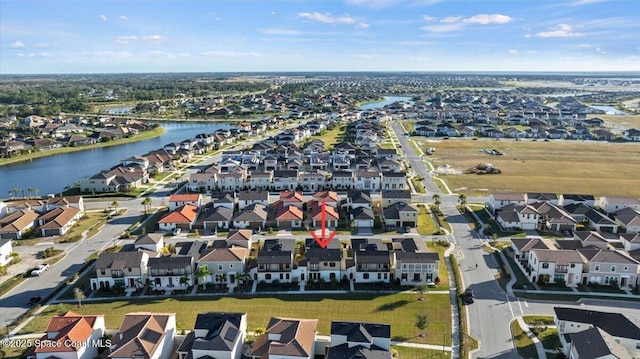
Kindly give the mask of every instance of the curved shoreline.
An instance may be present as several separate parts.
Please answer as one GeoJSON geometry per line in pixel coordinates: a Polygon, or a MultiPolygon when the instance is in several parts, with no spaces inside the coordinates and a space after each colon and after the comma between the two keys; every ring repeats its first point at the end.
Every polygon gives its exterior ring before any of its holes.
{"type": "Polygon", "coordinates": [[[153,138],[158,137],[165,133],[165,129],[159,125],[157,128],[149,131],[146,131],[133,137],[116,140],[108,142],[104,142],[78,147],[65,147],[49,150],[40,151],[12,158],[4,159],[0,159],[0,167],[4,166],[46,157],[61,154],[76,152],[98,148],[104,147],[108,147],[137,142],[153,138]]]}

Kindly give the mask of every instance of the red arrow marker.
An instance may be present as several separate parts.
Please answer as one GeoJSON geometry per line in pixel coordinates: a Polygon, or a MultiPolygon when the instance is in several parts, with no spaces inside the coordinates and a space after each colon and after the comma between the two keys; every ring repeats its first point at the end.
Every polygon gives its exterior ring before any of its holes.
{"type": "Polygon", "coordinates": [[[326,206],[325,201],[321,201],[321,238],[318,238],[314,231],[310,231],[310,233],[314,239],[322,248],[326,248],[330,241],[334,238],[337,233],[338,232],[334,231],[327,237],[325,237],[326,225],[326,206]]]}

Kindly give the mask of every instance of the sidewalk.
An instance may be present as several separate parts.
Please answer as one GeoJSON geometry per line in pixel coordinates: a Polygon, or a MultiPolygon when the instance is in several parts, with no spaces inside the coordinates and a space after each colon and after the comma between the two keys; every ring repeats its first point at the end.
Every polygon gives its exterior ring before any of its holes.
{"type": "Polygon", "coordinates": [[[517,316],[516,319],[520,327],[525,333],[533,342],[535,346],[537,353],[538,358],[546,358],[546,355],[545,350],[541,342],[529,328],[530,327],[526,324],[521,316],[517,316]]]}
{"type": "MultiPolygon", "coordinates": [[[[451,359],[460,359],[460,329],[459,325],[460,321],[460,314],[458,310],[458,294],[456,290],[455,276],[453,271],[452,264],[449,257],[451,253],[455,250],[455,246],[451,243],[449,247],[444,253],[445,262],[446,262],[449,279],[450,291],[449,289],[452,317],[452,330],[451,337],[452,335],[451,359]]],[[[460,287],[464,288],[464,284],[460,283],[460,287]]]]}

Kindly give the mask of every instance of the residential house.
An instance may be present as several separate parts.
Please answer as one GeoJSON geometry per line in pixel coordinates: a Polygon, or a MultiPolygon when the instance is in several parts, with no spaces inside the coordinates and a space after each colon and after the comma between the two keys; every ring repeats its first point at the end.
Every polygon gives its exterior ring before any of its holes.
{"type": "Polygon", "coordinates": [[[37,220],[42,236],[53,236],[57,235],[61,236],[67,233],[83,215],[83,212],[79,209],[72,207],[58,207],[38,217],[37,220]]]}
{"type": "Polygon", "coordinates": [[[568,350],[568,357],[574,359],[583,359],[587,358],[600,359],[632,359],[631,355],[622,345],[618,343],[614,337],[598,327],[593,327],[580,332],[568,334],[569,339],[567,340],[568,350]]]}
{"type": "Polygon", "coordinates": [[[62,207],[71,207],[79,209],[82,212],[84,212],[84,204],[83,197],[79,196],[70,196],[68,197],[52,197],[47,200],[46,205],[47,210],[51,210],[55,208],[62,207]]]}
{"type": "Polygon", "coordinates": [[[20,210],[0,218],[0,239],[22,239],[24,235],[29,233],[35,226],[39,214],[32,210],[20,210]]]}
{"type": "Polygon", "coordinates": [[[309,172],[303,172],[300,176],[300,185],[303,191],[312,191],[323,190],[327,186],[327,182],[328,174],[323,172],[315,171],[309,172]]]}
{"type": "Polygon", "coordinates": [[[216,189],[223,191],[227,191],[231,192],[238,191],[242,190],[245,186],[247,175],[242,172],[232,172],[230,173],[222,173],[216,174],[217,182],[216,189]]]}
{"type": "Polygon", "coordinates": [[[375,192],[380,191],[381,187],[382,177],[381,173],[376,170],[360,170],[355,173],[354,178],[354,184],[352,188],[357,189],[371,191],[375,192]]]}
{"type": "Polygon", "coordinates": [[[194,257],[190,256],[170,255],[172,256],[166,256],[154,258],[149,258],[148,263],[148,273],[150,285],[154,290],[185,290],[190,286],[194,284],[194,266],[195,261],[194,257]]]}
{"type": "Polygon", "coordinates": [[[560,194],[558,198],[558,205],[563,206],[567,206],[573,204],[582,204],[591,207],[596,207],[596,201],[594,195],[574,194],[560,194]]]}
{"type": "Polygon", "coordinates": [[[349,211],[349,215],[351,224],[354,228],[373,228],[375,223],[375,216],[373,211],[371,208],[363,207],[357,207],[349,211]]]}
{"type": "Polygon", "coordinates": [[[321,202],[313,200],[310,201],[308,206],[310,213],[311,227],[321,227],[323,218],[324,219],[326,228],[333,228],[338,227],[339,215],[338,210],[333,206],[325,202],[324,212],[321,202]]]}
{"type": "Polygon", "coordinates": [[[270,202],[269,201],[269,191],[262,191],[252,190],[250,191],[242,191],[238,193],[238,199],[239,209],[243,210],[246,207],[253,204],[260,204],[268,208],[270,202]]]}
{"type": "Polygon", "coordinates": [[[193,226],[197,217],[198,208],[190,204],[186,204],[182,206],[177,208],[173,211],[163,216],[158,222],[160,230],[167,231],[171,231],[177,228],[188,230],[192,229],[192,225],[193,226]]]}
{"type": "Polygon", "coordinates": [[[524,194],[518,193],[493,193],[489,195],[489,200],[486,204],[487,209],[492,213],[494,213],[498,210],[510,204],[517,205],[526,205],[526,200],[524,194]]]}
{"type": "Polygon", "coordinates": [[[141,250],[148,251],[154,253],[160,253],[164,245],[164,237],[163,233],[150,233],[146,234],[140,234],[136,239],[133,244],[135,250],[141,250]]]}
{"type": "Polygon", "coordinates": [[[303,220],[303,213],[301,209],[293,205],[285,205],[280,202],[274,207],[276,224],[279,229],[301,228],[303,220]]]}
{"type": "Polygon", "coordinates": [[[629,141],[639,142],[640,140],[640,130],[632,128],[626,130],[622,132],[622,138],[629,141]]]}
{"type": "Polygon", "coordinates": [[[304,272],[300,274],[300,281],[305,282],[305,280],[310,281],[315,281],[322,280],[326,282],[335,281],[340,281],[343,268],[342,261],[342,251],[340,242],[337,240],[330,241],[324,249],[312,238],[307,238],[305,242],[305,248],[304,255],[305,259],[303,263],[299,263],[300,266],[306,268],[306,279],[304,272]]]}
{"type": "Polygon", "coordinates": [[[229,231],[227,236],[226,241],[229,246],[237,246],[249,249],[251,248],[252,240],[252,231],[245,229],[233,229],[229,231]]]}
{"type": "Polygon", "coordinates": [[[227,193],[223,192],[219,192],[211,195],[211,203],[214,208],[219,207],[224,207],[230,209],[232,212],[235,208],[236,203],[235,192],[227,193]]]}
{"type": "Polygon", "coordinates": [[[612,213],[616,223],[623,228],[626,233],[640,233],[640,210],[636,210],[632,208],[625,208],[612,213]]]}
{"type": "Polygon", "coordinates": [[[397,203],[411,203],[411,190],[401,190],[399,189],[395,190],[391,190],[387,189],[388,190],[382,190],[382,206],[387,207],[397,203]]]}
{"type": "Polygon", "coordinates": [[[638,278],[640,266],[640,262],[630,257],[625,251],[618,250],[594,249],[585,248],[577,250],[585,258],[585,274],[582,279],[582,284],[616,285],[621,288],[636,287],[639,283],[638,278]]]}
{"type": "Polygon", "coordinates": [[[6,238],[0,238],[0,266],[5,266],[9,265],[12,261],[13,257],[11,255],[12,251],[13,253],[12,244],[12,239],[6,238]]]}
{"type": "Polygon", "coordinates": [[[230,245],[220,241],[216,241],[213,247],[205,250],[201,255],[198,261],[198,268],[202,266],[206,266],[210,274],[205,278],[197,278],[199,283],[205,282],[206,283],[224,283],[231,287],[235,287],[237,283],[237,275],[245,272],[245,265],[249,252],[248,248],[230,245]],[[220,246],[215,244],[220,243],[220,246]]]}
{"type": "Polygon", "coordinates": [[[300,209],[304,208],[303,207],[304,200],[302,192],[296,191],[282,191],[279,195],[281,204],[282,203],[283,206],[287,206],[291,205],[300,209]]]}
{"type": "Polygon", "coordinates": [[[243,352],[243,347],[247,330],[247,313],[242,313],[207,312],[198,314],[195,322],[194,329],[189,332],[177,350],[178,355],[178,359],[185,359],[189,358],[198,359],[202,358],[231,359],[241,359],[243,352]]]}
{"type": "Polygon", "coordinates": [[[591,231],[587,230],[588,231],[575,231],[573,234],[573,239],[581,243],[581,247],[590,247],[594,248],[605,249],[609,248],[610,241],[619,239],[619,236],[611,234],[612,235],[605,238],[606,232],[591,231]]]}
{"type": "Polygon", "coordinates": [[[588,211],[585,215],[589,222],[589,227],[597,231],[604,232],[617,233],[618,228],[618,224],[607,216],[598,211],[592,209],[592,210],[588,211]]]}
{"type": "Polygon", "coordinates": [[[557,205],[559,200],[558,195],[554,193],[526,193],[525,196],[526,200],[526,204],[531,204],[539,202],[545,202],[557,205]]]}
{"type": "Polygon", "coordinates": [[[392,239],[393,249],[391,260],[391,266],[393,268],[393,274],[395,281],[403,285],[412,285],[416,283],[431,283],[437,281],[438,275],[439,258],[438,253],[429,251],[423,239],[413,237],[408,238],[396,238],[392,239]]]}
{"type": "Polygon", "coordinates": [[[534,208],[538,215],[538,222],[537,229],[560,232],[572,232],[576,230],[577,221],[567,212],[561,207],[555,205],[550,202],[537,202],[530,205],[529,206],[534,208]]]}
{"type": "Polygon", "coordinates": [[[390,350],[391,334],[391,330],[390,325],[379,323],[347,322],[341,321],[332,321],[331,326],[331,341],[325,359],[361,358],[364,359],[370,358],[383,359],[391,359],[392,355],[390,350]]]}
{"type": "Polygon", "coordinates": [[[265,190],[267,191],[271,189],[273,185],[273,171],[257,172],[253,171],[249,177],[248,182],[248,187],[252,190],[265,190]]]}
{"type": "Polygon", "coordinates": [[[169,211],[173,211],[180,207],[187,205],[187,204],[198,208],[202,206],[202,195],[198,193],[191,193],[187,194],[173,194],[169,196],[169,211]]]}
{"type": "Polygon", "coordinates": [[[369,238],[365,239],[351,239],[353,254],[353,267],[347,269],[350,274],[350,279],[354,280],[358,283],[377,282],[389,282],[391,275],[391,255],[386,245],[382,243],[382,240],[378,238],[369,238]]]}
{"type": "Polygon", "coordinates": [[[345,190],[352,189],[354,184],[353,172],[349,171],[340,171],[334,170],[331,174],[331,178],[330,183],[331,187],[335,190],[345,190]]]}
{"type": "Polygon", "coordinates": [[[295,190],[298,186],[298,170],[275,170],[273,173],[273,180],[272,189],[277,190],[295,190]]]}
{"type": "Polygon", "coordinates": [[[632,208],[640,211],[640,198],[624,197],[604,197],[603,195],[600,199],[599,207],[603,209],[607,214],[612,213],[624,208],[632,208]]]}
{"type": "Polygon", "coordinates": [[[383,212],[384,222],[387,227],[415,227],[417,223],[417,219],[418,209],[414,206],[410,204],[403,202],[398,202],[384,208],[383,212]]]}
{"type": "Polygon", "coordinates": [[[39,340],[40,345],[32,346],[24,356],[28,359],[49,359],[54,358],[77,359],[92,359],[98,356],[98,351],[100,346],[106,346],[107,344],[100,341],[105,331],[104,315],[80,315],[70,311],[61,316],[54,316],[50,319],[43,336],[37,340],[39,340]],[[89,343],[94,345],[72,345],[72,343],[89,343]]]}
{"type": "Polygon", "coordinates": [[[534,249],[529,251],[528,265],[531,272],[525,273],[530,281],[534,282],[549,283],[563,283],[570,287],[580,284],[583,270],[583,258],[577,251],[573,250],[534,249]]]}
{"type": "Polygon", "coordinates": [[[268,214],[266,206],[260,203],[254,203],[245,207],[234,215],[232,221],[232,225],[236,228],[245,229],[252,228],[250,229],[260,230],[265,228],[268,214]]]}
{"type": "Polygon", "coordinates": [[[348,210],[352,210],[358,208],[364,208],[373,209],[372,200],[371,196],[368,191],[352,190],[347,193],[347,198],[341,201],[340,206],[348,210]]]}
{"type": "Polygon", "coordinates": [[[115,253],[103,252],[99,255],[95,265],[95,277],[90,278],[90,283],[92,290],[109,290],[114,287],[118,286],[125,289],[132,288],[140,288],[147,283],[147,268],[149,257],[147,253],[143,251],[125,251],[115,253]]]}
{"type": "MultiPolygon", "coordinates": [[[[623,315],[619,313],[613,313],[574,308],[554,307],[555,314],[554,321],[558,330],[560,340],[566,354],[571,343],[567,343],[567,339],[571,339],[571,334],[578,333],[593,328],[599,328],[615,339],[613,341],[623,346],[632,357],[640,357],[640,327],[623,315]]],[[[591,359],[594,356],[586,356],[591,359]]]]}
{"type": "Polygon", "coordinates": [[[315,201],[319,203],[324,202],[328,206],[332,206],[330,207],[337,208],[338,206],[338,196],[336,192],[332,191],[321,191],[314,193],[312,196],[312,201],[315,201]]]}
{"type": "Polygon", "coordinates": [[[160,313],[139,312],[126,314],[122,321],[117,333],[112,340],[113,341],[108,359],[127,359],[131,358],[142,359],[168,359],[174,350],[174,341],[176,334],[176,322],[175,313],[160,313]]]}
{"type": "Polygon", "coordinates": [[[400,172],[382,171],[382,181],[381,183],[382,189],[392,190],[397,189],[401,190],[407,188],[406,179],[406,172],[400,172]]]}
{"type": "Polygon", "coordinates": [[[316,319],[304,319],[282,318],[272,317],[269,322],[265,334],[260,335],[253,343],[251,347],[246,354],[247,357],[253,359],[277,359],[281,358],[285,359],[296,359],[300,358],[313,359],[316,354],[315,348],[318,320],[316,319]]]}
{"type": "Polygon", "coordinates": [[[231,223],[233,219],[233,209],[229,209],[228,207],[222,206],[215,207],[215,203],[211,204],[212,205],[207,205],[201,210],[199,218],[201,219],[202,223],[204,229],[209,230],[217,231],[217,229],[229,229],[231,223]]]}
{"type": "Polygon", "coordinates": [[[504,230],[534,230],[538,227],[540,215],[533,205],[519,205],[509,204],[496,211],[496,216],[495,214],[496,221],[504,230]]]}
{"type": "Polygon", "coordinates": [[[291,283],[292,279],[291,273],[293,268],[293,263],[295,247],[295,240],[290,238],[280,238],[276,239],[269,239],[265,240],[262,247],[259,252],[256,260],[257,264],[256,268],[252,269],[254,280],[263,281],[270,283],[274,281],[282,283],[291,283]]]}

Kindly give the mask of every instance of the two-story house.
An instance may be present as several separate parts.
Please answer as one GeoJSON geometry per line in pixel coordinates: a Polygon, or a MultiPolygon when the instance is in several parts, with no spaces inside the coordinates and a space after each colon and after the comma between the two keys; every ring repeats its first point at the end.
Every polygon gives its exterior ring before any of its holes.
{"type": "Polygon", "coordinates": [[[236,246],[228,246],[228,244],[222,241],[215,241],[213,247],[203,251],[198,261],[198,269],[195,276],[199,276],[199,267],[206,266],[210,274],[203,278],[197,278],[199,283],[223,283],[230,287],[235,287],[237,284],[237,275],[245,273],[245,265],[249,252],[248,248],[236,246]]]}
{"type": "Polygon", "coordinates": [[[290,238],[279,238],[275,239],[268,239],[264,241],[263,246],[258,253],[256,261],[258,266],[252,269],[254,280],[260,281],[264,281],[268,283],[275,281],[282,283],[290,283],[292,280],[292,275],[295,246],[295,240],[290,238]]]}
{"type": "Polygon", "coordinates": [[[117,333],[113,336],[110,350],[109,359],[127,359],[131,358],[150,359],[169,359],[174,349],[174,341],[176,333],[176,322],[175,313],[158,313],[140,312],[138,313],[129,313],[125,315],[120,326],[117,333]]]}
{"type": "Polygon", "coordinates": [[[129,251],[125,252],[119,252],[115,253],[103,252],[99,255],[95,265],[95,278],[90,279],[91,288],[94,290],[107,290],[115,286],[119,286],[126,289],[143,287],[147,281],[147,266],[149,259],[148,254],[142,251],[129,251]]]}
{"type": "Polygon", "coordinates": [[[582,279],[582,284],[616,285],[622,288],[636,287],[639,283],[638,278],[640,263],[628,255],[625,251],[617,250],[595,249],[583,248],[577,250],[585,259],[585,273],[582,279]]]}
{"type": "Polygon", "coordinates": [[[365,239],[352,239],[353,267],[347,269],[350,275],[350,279],[354,280],[358,283],[385,282],[389,282],[391,275],[391,256],[387,247],[380,238],[369,238],[365,239]]]}
{"type": "Polygon", "coordinates": [[[41,345],[31,346],[25,356],[28,359],[47,359],[51,358],[80,359],[92,359],[96,357],[101,344],[100,340],[104,333],[105,329],[104,315],[80,315],[70,311],[60,316],[54,316],[50,319],[43,336],[37,339],[41,345]],[[74,345],[74,343],[91,343],[96,345],[74,345]]]}
{"type": "Polygon", "coordinates": [[[239,209],[243,209],[248,206],[254,204],[260,204],[266,207],[269,206],[269,191],[259,191],[253,190],[251,191],[242,191],[238,193],[238,201],[239,209]]]}
{"type": "Polygon", "coordinates": [[[330,344],[325,359],[359,358],[391,359],[392,355],[390,349],[391,335],[391,330],[390,325],[379,323],[347,322],[341,321],[332,321],[330,335],[330,344]]]}
{"type": "Polygon", "coordinates": [[[315,350],[318,319],[304,319],[280,318],[272,317],[267,326],[266,332],[258,337],[247,351],[246,356],[251,359],[277,358],[288,359],[314,359],[316,354],[315,350]]]}
{"type": "Polygon", "coordinates": [[[308,238],[305,242],[304,263],[299,263],[300,266],[306,268],[306,277],[304,272],[300,274],[300,279],[303,283],[305,280],[312,281],[322,280],[329,282],[333,280],[340,281],[343,268],[342,261],[342,252],[340,242],[337,240],[330,241],[326,247],[322,248],[314,239],[308,238]]]}
{"type": "Polygon", "coordinates": [[[576,250],[562,250],[534,249],[529,252],[529,257],[528,262],[531,272],[528,276],[529,280],[533,282],[552,283],[564,283],[568,286],[577,286],[581,281],[583,269],[583,258],[576,250]]]}
{"type": "Polygon", "coordinates": [[[195,259],[191,256],[186,256],[172,255],[148,259],[148,273],[150,286],[156,290],[184,290],[194,284],[194,279],[195,259]]]}
{"type": "Polygon", "coordinates": [[[169,211],[173,211],[180,207],[188,204],[197,208],[199,208],[202,204],[202,195],[198,193],[189,193],[187,194],[171,194],[168,199],[169,207],[169,211]]]}
{"type": "Polygon", "coordinates": [[[391,264],[395,281],[403,285],[413,285],[419,283],[429,283],[436,282],[438,275],[439,258],[438,253],[429,251],[423,239],[412,237],[410,238],[396,238],[392,239],[393,249],[391,260],[391,264]]]}
{"type": "Polygon", "coordinates": [[[415,227],[417,222],[418,209],[414,206],[410,204],[403,202],[398,202],[384,208],[383,212],[384,222],[387,227],[406,227],[404,226],[415,227]]]}

